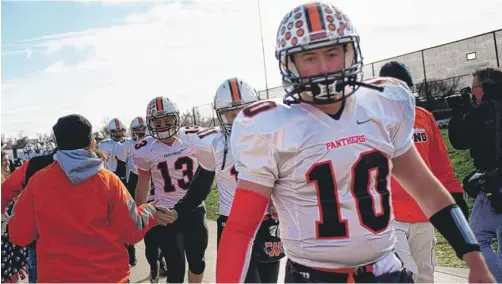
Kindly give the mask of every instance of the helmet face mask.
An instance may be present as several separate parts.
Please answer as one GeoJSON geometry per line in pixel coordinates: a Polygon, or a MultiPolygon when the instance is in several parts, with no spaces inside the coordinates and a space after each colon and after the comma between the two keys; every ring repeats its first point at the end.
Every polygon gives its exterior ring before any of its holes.
{"type": "Polygon", "coordinates": [[[110,122],[109,121],[108,128],[110,132],[110,136],[113,140],[117,142],[121,142],[124,138],[126,133],[125,125],[117,118],[113,118],[110,122]]]}
{"type": "Polygon", "coordinates": [[[164,139],[169,139],[176,136],[181,126],[181,123],[178,109],[176,105],[166,97],[156,97],[150,101],[147,107],[146,125],[149,133],[154,138],[163,140],[164,139]]]}
{"type": "Polygon", "coordinates": [[[287,14],[282,21],[277,34],[276,56],[279,61],[279,67],[283,80],[283,86],[286,91],[284,99],[285,103],[294,103],[303,102],[313,104],[330,104],[344,100],[358,89],[358,85],[353,83],[362,81],[362,69],[363,65],[359,42],[359,37],[348,17],[337,8],[332,5],[321,3],[309,3],[297,7],[287,14]],[[330,50],[339,49],[343,51],[343,57],[340,62],[345,63],[339,68],[335,68],[308,75],[299,73],[294,59],[295,55],[322,50],[330,50]]]}
{"type": "Polygon", "coordinates": [[[171,114],[160,115],[153,117],[147,117],[147,121],[148,129],[152,137],[159,139],[168,139],[175,136],[178,132],[180,127],[180,119],[178,113],[169,113],[171,114]]]}
{"type": "Polygon", "coordinates": [[[131,128],[131,132],[134,140],[136,140],[144,138],[146,135],[146,129],[147,129],[146,125],[141,125],[143,126],[134,127],[136,128],[131,128]]]}
{"type": "Polygon", "coordinates": [[[111,130],[110,133],[111,138],[116,141],[121,141],[125,135],[125,129],[113,129],[115,130],[111,130]]]}
{"type": "Polygon", "coordinates": [[[147,126],[145,123],[143,118],[141,117],[137,117],[133,119],[130,125],[131,135],[134,141],[144,138],[146,136],[147,126]]]}
{"type": "Polygon", "coordinates": [[[224,134],[229,135],[231,134],[231,129],[235,118],[242,109],[247,105],[251,104],[252,103],[248,103],[246,104],[242,104],[238,106],[234,107],[230,107],[217,110],[216,111],[217,117],[220,124],[221,128],[224,133],[224,134]]]}

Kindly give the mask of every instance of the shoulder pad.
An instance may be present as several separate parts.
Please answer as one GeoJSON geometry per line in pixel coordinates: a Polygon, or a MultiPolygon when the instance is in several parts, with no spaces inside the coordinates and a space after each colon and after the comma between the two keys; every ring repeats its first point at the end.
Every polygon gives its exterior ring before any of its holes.
{"type": "Polygon", "coordinates": [[[151,146],[155,140],[155,138],[149,136],[137,141],[136,140],[132,148],[133,153],[139,154],[140,153],[144,153],[149,151],[151,146]]]}
{"type": "Polygon", "coordinates": [[[292,107],[283,103],[281,99],[272,99],[270,100],[265,100],[254,103],[242,109],[242,110],[236,118],[233,125],[232,132],[234,134],[237,127],[244,128],[255,133],[266,134],[276,132],[282,129],[286,123],[290,123],[301,116],[303,109],[296,107],[292,107]]]}

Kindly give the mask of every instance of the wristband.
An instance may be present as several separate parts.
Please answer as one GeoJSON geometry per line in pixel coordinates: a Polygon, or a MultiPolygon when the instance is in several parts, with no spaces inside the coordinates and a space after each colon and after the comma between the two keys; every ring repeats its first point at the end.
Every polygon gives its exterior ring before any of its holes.
{"type": "Polygon", "coordinates": [[[445,238],[453,248],[460,259],[463,259],[464,254],[474,251],[480,251],[480,247],[472,231],[469,226],[467,221],[459,206],[455,204],[451,204],[431,216],[430,221],[433,225],[445,238]]]}

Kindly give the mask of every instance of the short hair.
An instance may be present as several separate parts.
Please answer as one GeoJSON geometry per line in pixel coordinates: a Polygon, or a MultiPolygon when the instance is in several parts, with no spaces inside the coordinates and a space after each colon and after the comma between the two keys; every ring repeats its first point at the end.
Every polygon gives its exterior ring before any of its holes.
{"type": "Polygon", "coordinates": [[[8,153],[6,151],[2,150],[1,153],[2,158],[4,155],[8,155],[8,153]]]}
{"type": "Polygon", "coordinates": [[[488,67],[484,67],[486,68],[481,68],[474,71],[472,75],[476,78],[477,78],[480,85],[487,83],[498,84],[502,84],[502,69],[498,68],[488,67]]]}

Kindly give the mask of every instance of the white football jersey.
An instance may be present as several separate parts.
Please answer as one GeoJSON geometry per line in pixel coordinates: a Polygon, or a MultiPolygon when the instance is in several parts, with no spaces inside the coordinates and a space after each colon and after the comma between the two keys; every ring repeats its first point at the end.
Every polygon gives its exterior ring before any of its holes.
{"type": "Polygon", "coordinates": [[[150,172],[153,183],[153,188],[150,193],[157,199],[160,199],[159,206],[171,208],[184,196],[189,187],[199,164],[196,157],[196,148],[191,140],[193,135],[198,131],[204,129],[199,127],[196,131],[192,128],[188,128],[182,127],[179,131],[179,136],[171,146],[165,144],[154,138],[149,136],[135,143],[132,153],[134,163],[139,171],[150,172]]]}
{"type": "Polygon", "coordinates": [[[107,160],[105,164],[106,169],[111,170],[109,171],[115,172],[117,167],[117,159],[124,162],[127,162],[127,146],[124,145],[124,142],[118,142],[112,139],[107,139],[100,142],[98,146],[99,150],[103,152],[107,156],[107,160]]]}
{"type": "Polygon", "coordinates": [[[127,158],[127,177],[129,177],[129,175],[131,172],[137,175],[138,175],[137,167],[135,165],[131,154],[133,149],[134,145],[137,141],[136,142],[133,138],[127,140],[123,143],[123,147],[124,146],[127,158]]]}
{"type": "Polygon", "coordinates": [[[302,103],[289,106],[277,100],[260,101],[242,110],[233,125],[231,140],[232,151],[236,161],[236,169],[241,179],[273,188],[272,199],[278,211],[281,236],[287,256],[293,261],[306,266],[336,269],[366,265],[381,259],[393,250],[395,241],[394,232],[391,225],[394,219],[390,195],[391,159],[401,155],[412,147],[412,132],[414,121],[414,100],[408,90],[396,84],[387,84],[383,93],[362,87],[353,95],[348,97],[341,117],[337,121],[312,105],[302,103]]]}
{"type": "Polygon", "coordinates": [[[224,133],[217,129],[218,133],[212,134],[213,133],[198,135],[200,142],[196,143],[197,145],[196,153],[200,164],[206,170],[215,172],[215,181],[217,186],[219,199],[219,214],[225,216],[229,215],[237,183],[237,173],[235,169],[235,162],[230,145],[230,138],[226,137],[224,133]],[[227,146],[226,156],[224,159],[225,153],[225,142],[227,146]]]}

